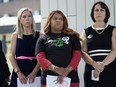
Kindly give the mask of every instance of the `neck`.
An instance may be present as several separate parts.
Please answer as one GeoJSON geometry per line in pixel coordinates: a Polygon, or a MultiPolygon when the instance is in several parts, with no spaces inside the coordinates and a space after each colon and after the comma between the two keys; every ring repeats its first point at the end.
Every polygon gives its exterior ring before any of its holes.
{"type": "Polygon", "coordinates": [[[95,28],[102,28],[106,26],[106,23],[102,22],[96,22],[94,25],[95,28]]]}
{"type": "Polygon", "coordinates": [[[61,33],[63,31],[59,30],[51,30],[52,33],[61,33]]]}
{"type": "Polygon", "coordinates": [[[31,34],[32,34],[32,29],[28,27],[29,28],[25,27],[27,28],[24,28],[24,34],[28,35],[31,34]]]}

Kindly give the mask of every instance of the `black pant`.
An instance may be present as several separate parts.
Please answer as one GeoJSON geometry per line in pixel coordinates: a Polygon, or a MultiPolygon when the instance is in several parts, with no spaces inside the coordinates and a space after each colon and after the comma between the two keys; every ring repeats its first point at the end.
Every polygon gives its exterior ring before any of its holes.
{"type": "Polygon", "coordinates": [[[0,87],[9,87],[8,82],[8,80],[2,79],[0,79],[0,87]]]}

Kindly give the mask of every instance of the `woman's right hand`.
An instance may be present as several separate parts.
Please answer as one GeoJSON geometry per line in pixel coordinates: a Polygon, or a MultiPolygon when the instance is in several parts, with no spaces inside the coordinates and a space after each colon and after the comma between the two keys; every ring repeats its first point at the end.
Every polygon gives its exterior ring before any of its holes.
{"type": "Polygon", "coordinates": [[[104,62],[100,62],[99,61],[95,62],[91,65],[95,68],[94,69],[100,72],[104,72],[103,71],[105,67],[103,63],[104,62]]]}
{"type": "Polygon", "coordinates": [[[19,79],[22,84],[26,84],[27,83],[27,79],[25,75],[24,75],[21,71],[17,73],[17,75],[19,79]]]}

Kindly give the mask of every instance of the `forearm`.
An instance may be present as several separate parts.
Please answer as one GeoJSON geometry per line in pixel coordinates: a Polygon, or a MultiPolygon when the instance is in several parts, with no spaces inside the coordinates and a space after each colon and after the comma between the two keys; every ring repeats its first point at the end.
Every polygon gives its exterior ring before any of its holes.
{"type": "Polygon", "coordinates": [[[116,51],[114,50],[112,50],[109,54],[102,62],[103,62],[105,66],[109,64],[115,60],[116,56],[116,51]]]}
{"type": "Polygon", "coordinates": [[[82,51],[82,57],[85,62],[90,65],[93,65],[94,61],[86,52],[82,51]]]}
{"type": "Polygon", "coordinates": [[[10,61],[12,65],[14,72],[18,75],[19,72],[22,73],[19,67],[14,55],[10,54],[10,61]]]}
{"type": "Polygon", "coordinates": [[[20,70],[16,60],[14,55],[10,54],[10,61],[12,65],[13,69],[15,69],[16,68],[20,70]]]}
{"type": "Polygon", "coordinates": [[[36,57],[38,62],[43,69],[46,70],[48,66],[50,66],[52,63],[48,60],[47,59],[45,53],[46,52],[41,52],[37,54],[36,57]]]}
{"type": "Polygon", "coordinates": [[[40,67],[39,63],[37,63],[33,70],[33,72],[37,73],[39,71],[40,67]]]}
{"type": "Polygon", "coordinates": [[[52,71],[62,76],[66,76],[74,69],[70,66],[66,67],[67,68],[59,67],[56,66],[52,64],[48,66],[47,69],[52,71]]]}
{"type": "Polygon", "coordinates": [[[55,72],[55,68],[56,68],[58,67],[52,64],[50,64],[47,68],[47,69],[52,71],[55,72]]]}

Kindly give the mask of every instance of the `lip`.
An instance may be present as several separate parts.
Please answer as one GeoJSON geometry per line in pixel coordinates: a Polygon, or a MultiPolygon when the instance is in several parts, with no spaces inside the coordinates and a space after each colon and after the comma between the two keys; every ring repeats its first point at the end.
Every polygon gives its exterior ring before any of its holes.
{"type": "Polygon", "coordinates": [[[98,16],[96,17],[101,18],[103,16],[98,16]]]}
{"type": "Polygon", "coordinates": [[[28,21],[26,21],[26,23],[31,23],[28,21]]]}

